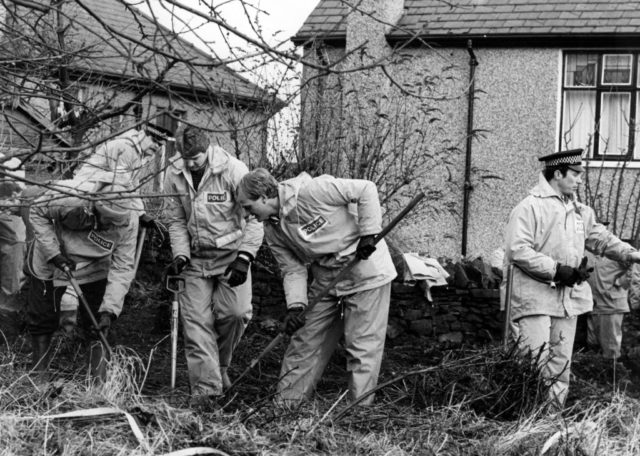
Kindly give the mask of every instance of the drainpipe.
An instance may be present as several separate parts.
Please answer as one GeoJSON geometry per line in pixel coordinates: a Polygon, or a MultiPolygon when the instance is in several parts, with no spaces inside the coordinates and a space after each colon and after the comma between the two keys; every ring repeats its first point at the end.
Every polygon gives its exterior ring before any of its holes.
{"type": "Polygon", "coordinates": [[[469,78],[468,101],[468,112],[466,138],[465,178],[464,179],[463,210],[462,231],[462,241],[461,252],[464,258],[467,253],[467,240],[469,217],[469,201],[471,192],[473,189],[471,182],[471,161],[473,133],[473,114],[475,90],[475,70],[478,63],[472,47],[472,41],[468,40],[467,45],[467,49],[469,56],[469,78]]]}

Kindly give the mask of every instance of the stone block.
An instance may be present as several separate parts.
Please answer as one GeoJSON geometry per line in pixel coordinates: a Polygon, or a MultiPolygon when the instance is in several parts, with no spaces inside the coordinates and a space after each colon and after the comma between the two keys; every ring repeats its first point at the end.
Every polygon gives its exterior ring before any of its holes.
{"type": "Polygon", "coordinates": [[[404,313],[404,319],[407,320],[412,321],[420,319],[424,316],[424,311],[421,309],[407,309],[404,313]]]}
{"type": "Polygon", "coordinates": [[[463,336],[462,332],[456,331],[455,332],[451,332],[438,336],[438,342],[442,343],[446,343],[461,344],[463,340],[463,336]]]}
{"type": "Polygon", "coordinates": [[[409,327],[410,332],[420,336],[431,336],[433,331],[433,327],[430,321],[425,319],[415,320],[410,322],[409,327]]]}

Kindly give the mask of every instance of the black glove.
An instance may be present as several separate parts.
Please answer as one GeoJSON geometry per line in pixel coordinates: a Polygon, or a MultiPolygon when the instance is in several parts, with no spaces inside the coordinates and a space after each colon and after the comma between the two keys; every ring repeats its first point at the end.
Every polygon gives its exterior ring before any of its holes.
{"type": "Polygon", "coordinates": [[[111,328],[112,323],[116,318],[116,316],[110,312],[99,312],[98,317],[98,326],[101,333],[107,338],[111,328]]]}
{"type": "Polygon", "coordinates": [[[146,213],[140,216],[139,217],[139,225],[145,228],[150,229],[157,229],[157,224],[154,218],[153,218],[146,213]]]}
{"type": "Polygon", "coordinates": [[[239,254],[236,258],[226,269],[224,273],[226,277],[228,274],[228,282],[231,287],[235,287],[242,284],[246,281],[250,264],[250,260],[245,256],[246,254],[241,255],[239,254]]]}
{"type": "Polygon", "coordinates": [[[578,279],[575,284],[579,284],[586,280],[590,277],[590,273],[594,271],[594,267],[588,267],[588,258],[584,256],[577,270],[578,275],[578,279]]]}
{"type": "Polygon", "coordinates": [[[302,313],[305,308],[299,307],[288,310],[283,322],[282,331],[291,336],[306,323],[306,317],[302,313]]]}
{"type": "Polygon", "coordinates": [[[71,271],[75,270],[76,265],[73,261],[69,259],[65,256],[61,254],[58,254],[48,261],[56,267],[64,271],[67,266],[71,271]]]}
{"type": "Polygon", "coordinates": [[[189,265],[189,261],[186,257],[182,256],[178,256],[169,264],[166,271],[166,275],[178,275],[189,265]]]}
{"type": "Polygon", "coordinates": [[[358,244],[356,251],[356,258],[361,260],[365,260],[369,258],[372,253],[376,250],[375,243],[375,235],[367,235],[361,237],[358,244]]]}
{"type": "Polygon", "coordinates": [[[578,269],[569,266],[558,264],[556,269],[556,273],[553,280],[563,286],[569,287],[573,287],[580,279],[578,269]]]}

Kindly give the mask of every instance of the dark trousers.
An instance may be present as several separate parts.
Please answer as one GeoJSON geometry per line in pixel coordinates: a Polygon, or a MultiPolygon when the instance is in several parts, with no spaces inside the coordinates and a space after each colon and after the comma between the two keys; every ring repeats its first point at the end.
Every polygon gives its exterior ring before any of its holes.
{"type": "MultiPolygon", "coordinates": [[[[66,289],[66,286],[54,287],[53,281],[45,281],[30,276],[26,307],[26,319],[28,331],[34,336],[52,334],[58,327],[60,312],[60,301],[66,289]]],[[[101,305],[106,286],[108,280],[105,279],[80,285],[82,291],[94,316],[98,318],[98,310],[101,305]]],[[[98,339],[98,335],[93,326],[84,306],[80,302],[78,310],[78,326],[86,331],[91,339],[98,339]]]]}

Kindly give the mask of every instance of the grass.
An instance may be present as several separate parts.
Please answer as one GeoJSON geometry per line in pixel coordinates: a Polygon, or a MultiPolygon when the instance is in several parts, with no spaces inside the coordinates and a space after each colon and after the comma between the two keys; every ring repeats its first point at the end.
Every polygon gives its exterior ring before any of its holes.
{"type": "Polygon", "coordinates": [[[41,382],[29,376],[25,366],[29,360],[24,348],[13,347],[0,353],[0,455],[160,455],[191,447],[210,447],[219,455],[293,455],[316,454],[367,455],[541,455],[543,450],[545,455],[640,455],[640,402],[625,393],[604,388],[595,395],[594,385],[587,381],[574,381],[574,399],[571,407],[558,414],[543,413],[539,382],[531,382],[536,371],[497,347],[445,352],[434,366],[423,366],[391,376],[386,371],[374,406],[352,407],[346,403],[342,382],[338,381],[322,385],[318,399],[294,410],[276,407],[268,397],[270,388],[264,388],[265,377],[250,379],[244,389],[226,403],[223,410],[199,413],[187,408],[184,394],[148,393],[145,389],[151,363],[132,350],[119,346],[110,367],[107,382],[102,386],[94,386],[86,378],[78,352],[64,347],[59,350],[60,364],[74,367],[65,369],[52,382],[41,382]],[[49,418],[58,414],[92,409],[107,406],[120,413],[97,417],[49,418]],[[143,436],[137,440],[123,412],[134,418],[143,436]]]}
{"type": "MultiPolygon", "coordinates": [[[[105,385],[97,387],[87,380],[84,364],[84,342],[60,337],[55,338],[54,378],[46,383],[29,376],[29,346],[23,334],[10,344],[0,344],[0,455],[163,455],[192,447],[208,447],[216,455],[292,455],[539,456],[582,455],[633,456],[640,454],[640,402],[629,372],[613,369],[594,354],[576,353],[568,407],[560,413],[549,412],[544,402],[545,390],[532,363],[496,346],[464,347],[452,350],[437,346],[433,341],[418,338],[388,341],[375,402],[373,406],[359,407],[347,402],[344,352],[337,350],[320,383],[314,400],[294,410],[277,407],[272,400],[285,343],[266,356],[238,387],[236,395],[226,399],[222,410],[200,412],[188,408],[188,382],[182,346],[179,351],[177,389],[169,390],[169,348],[167,320],[158,291],[142,289],[127,304],[116,326],[118,342],[105,385]],[[113,409],[111,414],[91,417],[81,416],[55,418],[51,416],[100,408],[113,409]],[[125,413],[132,419],[142,435],[136,437],[125,413]],[[154,315],[161,315],[160,329],[154,329],[154,315]]],[[[237,375],[274,336],[273,325],[255,318],[238,348],[230,375],[237,375]]]]}

